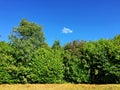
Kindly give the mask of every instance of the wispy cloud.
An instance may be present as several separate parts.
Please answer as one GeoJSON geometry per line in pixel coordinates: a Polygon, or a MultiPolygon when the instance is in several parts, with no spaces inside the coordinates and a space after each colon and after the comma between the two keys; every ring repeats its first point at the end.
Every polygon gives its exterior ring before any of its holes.
{"type": "Polygon", "coordinates": [[[62,33],[69,34],[67,33],[72,33],[73,31],[69,28],[64,27],[62,30],[62,33]]]}

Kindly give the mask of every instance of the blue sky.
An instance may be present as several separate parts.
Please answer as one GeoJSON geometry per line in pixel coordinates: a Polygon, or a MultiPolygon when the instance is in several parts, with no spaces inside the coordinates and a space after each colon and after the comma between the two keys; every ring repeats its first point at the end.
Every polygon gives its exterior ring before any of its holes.
{"type": "Polygon", "coordinates": [[[75,40],[98,40],[101,38],[113,38],[116,34],[120,34],[120,0],[0,0],[0,36],[1,34],[0,40],[3,40],[8,41],[8,34],[9,36],[13,29],[13,27],[18,26],[22,18],[25,18],[32,22],[34,22],[38,24],[43,26],[43,30],[48,44],[51,45],[53,44],[54,40],[60,40],[61,44],[63,45],[68,42],[75,40]]]}

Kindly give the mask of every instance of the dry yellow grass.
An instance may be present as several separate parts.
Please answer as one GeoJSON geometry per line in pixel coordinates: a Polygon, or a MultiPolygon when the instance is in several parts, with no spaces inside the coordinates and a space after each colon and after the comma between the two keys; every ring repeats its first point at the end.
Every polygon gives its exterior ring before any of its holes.
{"type": "Polygon", "coordinates": [[[110,85],[112,84],[104,85],[97,85],[83,84],[17,84],[11,85],[5,84],[1,84],[0,86],[0,90],[120,90],[120,84],[118,85],[114,84],[110,85]]]}

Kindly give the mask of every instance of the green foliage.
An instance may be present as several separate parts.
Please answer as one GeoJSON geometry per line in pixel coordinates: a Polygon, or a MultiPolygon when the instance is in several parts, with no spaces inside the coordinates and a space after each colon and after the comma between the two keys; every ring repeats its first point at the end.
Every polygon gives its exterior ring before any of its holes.
{"type": "Polygon", "coordinates": [[[24,47],[29,46],[31,47],[31,51],[33,49],[37,49],[38,47],[42,47],[42,45],[46,44],[45,41],[44,32],[43,34],[42,27],[41,26],[34,23],[30,22],[25,19],[23,19],[20,23],[20,25],[18,27],[14,28],[14,29],[11,35],[10,36],[11,44],[18,48],[20,48],[20,49],[24,47]]]}
{"type": "Polygon", "coordinates": [[[13,56],[14,54],[15,61],[14,68],[10,68],[10,72],[8,73],[11,73],[11,74],[14,78],[13,84],[14,83],[27,83],[31,82],[30,79],[30,75],[29,75],[32,69],[32,68],[29,67],[31,63],[33,54],[35,51],[36,50],[40,47],[44,47],[48,49],[50,47],[45,43],[45,39],[44,34],[42,30],[42,27],[34,23],[30,22],[29,22],[25,19],[23,19],[20,23],[20,25],[18,27],[14,28],[14,29],[11,35],[10,34],[11,45],[14,49],[13,56]],[[13,72],[12,71],[16,73],[12,74],[12,73],[13,72]]]}
{"type": "Polygon", "coordinates": [[[78,41],[76,40],[72,42],[68,43],[63,47],[61,47],[59,40],[55,41],[52,47],[50,49],[50,47],[45,41],[44,32],[43,34],[42,28],[41,26],[36,24],[32,22],[30,22],[25,19],[23,19],[20,23],[18,27],[15,27],[11,35],[10,36],[10,44],[6,42],[0,41],[0,84],[5,83],[58,83],[62,83],[66,82],[75,83],[88,83],[101,84],[106,83],[104,84],[116,83],[120,84],[120,35],[116,35],[113,39],[105,39],[107,40],[102,39],[97,41],[92,42],[78,41]]]}
{"type": "Polygon", "coordinates": [[[12,55],[13,49],[8,43],[4,42],[0,42],[0,83],[10,83],[11,82],[10,79],[12,78],[10,74],[9,74],[7,70],[8,70],[9,66],[10,68],[12,64],[13,65],[15,61],[12,55]]]}
{"type": "Polygon", "coordinates": [[[88,63],[89,64],[90,78],[90,83],[118,83],[119,81],[120,74],[119,73],[119,69],[120,71],[119,67],[120,61],[119,63],[120,57],[119,59],[120,54],[119,49],[120,51],[120,47],[118,43],[117,45],[115,40],[105,40],[101,39],[101,40],[94,42],[88,42],[84,48],[84,53],[83,55],[85,59],[88,63]]]}
{"type": "Polygon", "coordinates": [[[63,48],[65,49],[63,61],[65,67],[64,74],[64,79],[69,82],[76,83],[88,83],[89,77],[87,68],[87,64],[83,58],[82,60],[82,49],[85,43],[83,40],[82,42],[76,41],[71,42],[73,43],[69,43],[63,48]]]}
{"type": "Polygon", "coordinates": [[[20,25],[18,27],[14,28],[13,32],[10,37],[11,43],[11,44],[15,49],[15,55],[14,55],[16,59],[16,63],[19,67],[19,65],[24,65],[26,67],[29,62],[32,58],[31,56],[34,51],[40,47],[44,47],[43,46],[47,47],[45,43],[45,39],[42,29],[42,27],[34,23],[30,22],[29,22],[25,19],[23,19],[20,23],[20,25]]]}
{"type": "Polygon", "coordinates": [[[52,46],[52,49],[56,50],[60,50],[61,48],[60,42],[61,41],[58,40],[54,41],[54,42],[52,46]]]}
{"type": "Polygon", "coordinates": [[[31,72],[30,78],[32,83],[60,83],[62,82],[63,74],[63,65],[60,54],[56,52],[55,54],[54,51],[45,49],[44,48],[40,48],[34,52],[33,56],[33,60],[31,62],[32,74],[31,72]]]}

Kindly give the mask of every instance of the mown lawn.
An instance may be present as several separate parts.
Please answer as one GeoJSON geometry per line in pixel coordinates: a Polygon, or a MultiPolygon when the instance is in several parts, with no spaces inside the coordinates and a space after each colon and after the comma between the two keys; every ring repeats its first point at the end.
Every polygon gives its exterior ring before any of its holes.
{"type": "Polygon", "coordinates": [[[120,84],[113,84],[101,85],[97,85],[83,84],[17,84],[11,85],[5,84],[1,84],[0,86],[0,90],[120,90],[120,84]]]}

